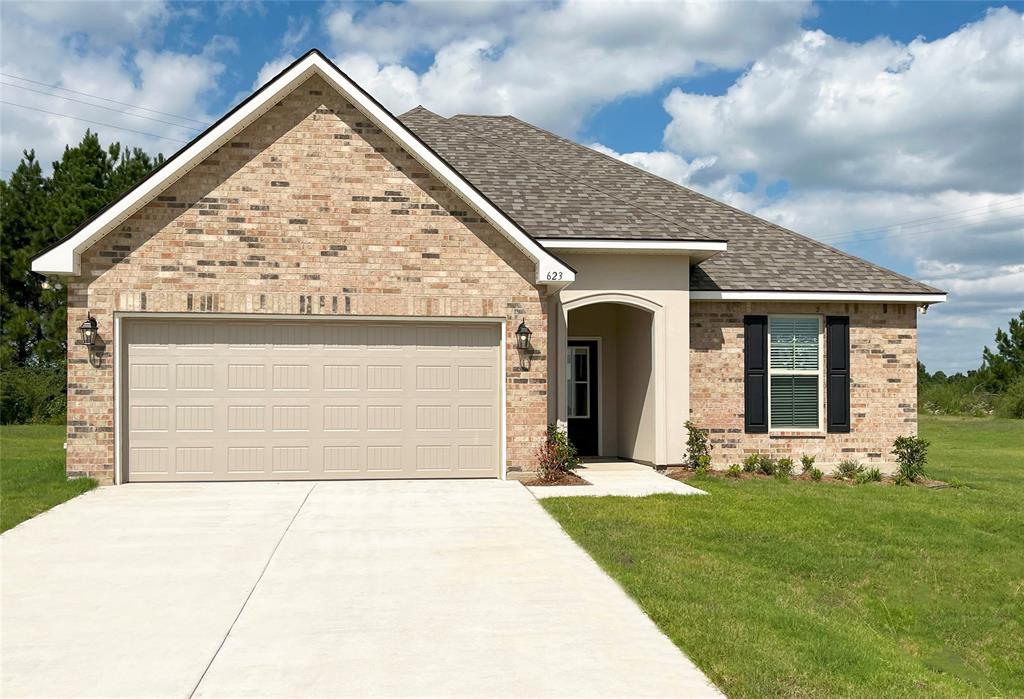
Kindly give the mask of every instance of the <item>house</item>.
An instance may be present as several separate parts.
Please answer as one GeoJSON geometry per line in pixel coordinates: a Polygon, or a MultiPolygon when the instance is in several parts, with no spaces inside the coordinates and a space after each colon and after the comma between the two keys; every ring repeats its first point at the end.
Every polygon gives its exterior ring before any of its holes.
{"type": "Polygon", "coordinates": [[[34,271],[66,277],[69,341],[68,472],[114,483],[133,481],[467,477],[519,477],[532,471],[548,423],[563,423],[584,455],[618,456],[661,467],[684,460],[687,419],[711,430],[716,466],[738,461],[747,453],[814,454],[826,465],[847,458],[883,463],[894,436],[916,433],[916,310],[946,299],[942,292],[712,200],[511,117],[439,116],[419,107],[397,118],[317,51],[311,50],[70,236],[34,259],[34,271]]]}

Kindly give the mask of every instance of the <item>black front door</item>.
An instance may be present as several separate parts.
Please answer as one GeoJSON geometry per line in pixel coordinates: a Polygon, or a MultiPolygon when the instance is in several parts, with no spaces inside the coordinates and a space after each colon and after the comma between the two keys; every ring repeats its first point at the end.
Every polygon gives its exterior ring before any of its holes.
{"type": "Polygon", "coordinates": [[[581,456],[598,456],[598,440],[599,410],[597,381],[599,376],[597,342],[593,340],[568,340],[568,353],[569,367],[567,403],[568,433],[569,437],[581,456]]]}

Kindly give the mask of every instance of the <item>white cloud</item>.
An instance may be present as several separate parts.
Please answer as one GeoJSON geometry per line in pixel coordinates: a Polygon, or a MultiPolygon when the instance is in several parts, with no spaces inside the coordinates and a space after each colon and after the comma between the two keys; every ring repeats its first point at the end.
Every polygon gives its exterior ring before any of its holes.
{"type": "MultiPolygon", "coordinates": [[[[0,32],[0,64],[4,73],[71,89],[112,100],[207,123],[214,118],[201,107],[201,98],[216,89],[216,80],[225,68],[217,57],[238,47],[229,37],[215,36],[196,55],[148,49],[173,13],[162,3],[72,3],[65,5],[7,3],[0,32]],[[108,31],[109,27],[123,28],[122,36],[108,31]]],[[[15,167],[24,149],[34,148],[45,169],[58,157],[66,144],[79,142],[87,127],[98,133],[105,144],[116,141],[154,153],[172,153],[194,136],[201,123],[139,110],[6,77],[3,92],[3,129],[0,135],[0,163],[7,172],[15,167]]]]}
{"type": "Polygon", "coordinates": [[[1024,17],[1006,8],[990,11],[985,18],[935,42],[918,39],[904,45],[883,37],[863,44],[847,42],[813,30],[766,53],[722,96],[694,95],[674,89],[664,103],[673,120],[665,131],[665,145],[686,157],[714,154],[717,172],[755,171],[765,180],[786,179],[795,187],[833,187],[848,190],[883,190],[906,192],[946,190],[1020,192],[1024,175],[1024,141],[1021,137],[1024,109],[1024,17]]]}
{"type": "Polygon", "coordinates": [[[572,1],[560,4],[436,3],[346,7],[329,14],[325,24],[341,66],[398,113],[420,103],[441,114],[464,112],[515,114],[535,123],[562,132],[573,132],[594,109],[621,96],[645,93],[668,79],[693,74],[708,67],[740,68],[783,39],[799,32],[799,20],[809,11],[807,3],[638,3],[572,1]],[[416,51],[433,54],[433,64],[420,74],[401,62],[416,51]],[[758,31],[736,31],[740,27],[756,27],[758,31]]]}
{"type": "Polygon", "coordinates": [[[715,156],[696,158],[689,161],[677,154],[665,151],[620,153],[599,143],[589,145],[594,150],[619,159],[629,164],[680,184],[687,185],[695,174],[714,165],[715,161],[715,156]]]}
{"type": "Polygon", "coordinates": [[[293,51],[303,42],[308,35],[312,27],[312,20],[307,16],[300,17],[288,16],[287,28],[281,40],[282,47],[287,51],[293,51]]]}

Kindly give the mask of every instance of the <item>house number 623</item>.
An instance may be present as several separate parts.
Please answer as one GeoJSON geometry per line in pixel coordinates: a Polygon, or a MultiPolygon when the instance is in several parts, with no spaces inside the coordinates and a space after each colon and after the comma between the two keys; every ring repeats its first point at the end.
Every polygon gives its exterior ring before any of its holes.
{"type": "Polygon", "coordinates": [[[560,271],[549,271],[546,275],[546,279],[550,281],[557,281],[562,280],[564,274],[560,271]]]}

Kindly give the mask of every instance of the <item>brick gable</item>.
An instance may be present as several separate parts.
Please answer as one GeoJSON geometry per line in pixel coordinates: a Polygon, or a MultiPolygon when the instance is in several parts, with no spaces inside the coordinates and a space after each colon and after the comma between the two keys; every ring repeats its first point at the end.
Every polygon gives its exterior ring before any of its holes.
{"type": "MultiPolygon", "coordinates": [[[[528,369],[521,369],[511,334],[522,317],[534,329],[533,347],[546,347],[546,309],[541,292],[531,282],[535,264],[318,76],[312,77],[82,255],[81,275],[69,279],[69,331],[73,337],[88,311],[98,318],[102,338],[111,342],[114,311],[362,316],[466,316],[507,318],[507,443],[509,471],[532,470],[534,449],[542,438],[547,415],[546,356],[534,355],[528,369]]],[[[111,483],[114,463],[113,346],[90,364],[82,347],[69,347],[68,470],[70,475],[90,475],[111,483]]]]}

